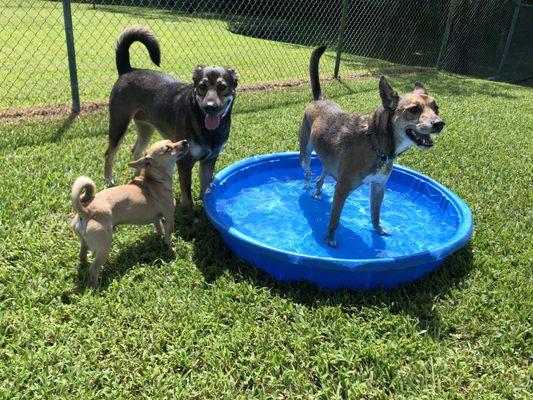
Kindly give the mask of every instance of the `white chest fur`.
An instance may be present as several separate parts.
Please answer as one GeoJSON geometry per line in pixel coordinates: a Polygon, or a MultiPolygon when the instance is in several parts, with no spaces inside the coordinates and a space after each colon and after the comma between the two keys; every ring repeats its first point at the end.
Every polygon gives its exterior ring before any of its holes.
{"type": "Polygon", "coordinates": [[[211,152],[207,147],[203,147],[193,142],[190,148],[190,153],[193,159],[196,160],[200,159],[207,158],[211,152]]]}
{"type": "Polygon", "coordinates": [[[224,145],[222,144],[216,148],[212,150],[208,147],[203,147],[193,142],[190,148],[190,153],[191,157],[195,160],[208,160],[214,156],[218,156],[224,145]]]}

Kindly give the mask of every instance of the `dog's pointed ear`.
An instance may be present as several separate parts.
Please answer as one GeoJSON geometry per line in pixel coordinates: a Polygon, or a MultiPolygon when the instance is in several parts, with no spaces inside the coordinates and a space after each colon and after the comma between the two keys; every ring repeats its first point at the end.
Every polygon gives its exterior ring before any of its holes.
{"type": "Polygon", "coordinates": [[[229,74],[234,83],[234,87],[237,87],[239,78],[239,74],[238,73],[234,68],[230,68],[226,67],[225,69],[229,74]]]}
{"type": "Polygon", "coordinates": [[[196,84],[197,84],[199,79],[201,76],[201,72],[203,71],[204,67],[203,65],[199,65],[199,64],[193,69],[192,78],[193,82],[196,84]]]}
{"type": "Polygon", "coordinates": [[[397,92],[392,88],[384,76],[381,76],[379,83],[379,91],[383,106],[389,110],[395,110],[398,104],[399,100],[399,96],[397,92]]]}
{"type": "Polygon", "coordinates": [[[414,88],[413,92],[417,94],[421,94],[426,95],[428,94],[426,89],[423,84],[419,82],[415,82],[414,87],[414,88]]]}
{"type": "Polygon", "coordinates": [[[147,168],[147,167],[151,166],[152,162],[153,162],[153,158],[148,156],[145,156],[135,161],[128,163],[128,166],[132,168],[139,169],[147,168]]]}

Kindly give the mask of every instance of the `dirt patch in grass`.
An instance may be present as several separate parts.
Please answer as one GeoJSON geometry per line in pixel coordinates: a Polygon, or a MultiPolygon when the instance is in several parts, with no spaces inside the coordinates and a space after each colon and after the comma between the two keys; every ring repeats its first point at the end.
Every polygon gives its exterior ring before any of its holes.
{"type": "MultiPolygon", "coordinates": [[[[23,107],[25,108],[9,108],[0,110],[0,123],[13,121],[55,117],[64,117],[73,114],[71,108],[71,104],[58,104],[58,105],[23,107]]],[[[239,86],[239,92],[259,91],[266,90],[290,88],[298,87],[309,83],[309,78],[301,78],[283,81],[275,81],[251,84],[247,84],[239,86]]],[[[357,73],[351,73],[341,74],[339,78],[348,80],[378,76],[389,73],[399,74],[406,73],[435,71],[435,68],[421,67],[404,67],[400,68],[393,68],[389,70],[385,70],[357,73]]],[[[95,113],[107,108],[108,104],[107,100],[98,101],[82,102],[80,115],[95,113]]],[[[329,81],[335,78],[330,75],[321,76],[321,81],[329,81]]]]}
{"type": "MultiPolygon", "coordinates": [[[[0,123],[22,120],[56,117],[64,117],[73,114],[71,108],[71,104],[57,104],[59,105],[47,106],[37,106],[14,109],[10,108],[8,109],[0,110],[0,123]]],[[[82,103],[80,114],[90,114],[101,110],[107,107],[108,103],[107,101],[102,101],[100,102],[86,102],[82,103]]]]}

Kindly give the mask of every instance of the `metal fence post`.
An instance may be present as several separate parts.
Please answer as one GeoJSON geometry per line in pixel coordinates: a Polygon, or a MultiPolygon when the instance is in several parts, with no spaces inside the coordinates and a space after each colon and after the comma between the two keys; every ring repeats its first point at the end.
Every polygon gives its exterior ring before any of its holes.
{"type": "Polygon", "coordinates": [[[70,0],[62,0],[63,4],[63,12],[66,41],[68,58],[70,81],[72,101],[72,112],[77,114],[80,110],[80,104],[76,62],[74,42],[71,11],[70,0]]]}
{"type": "Polygon", "coordinates": [[[443,58],[444,52],[448,43],[449,37],[450,35],[452,22],[455,11],[457,0],[452,0],[449,10],[446,26],[444,34],[436,64],[436,68],[439,69],[442,67],[443,62],[443,58]]]}
{"type": "Polygon", "coordinates": [[[347,14],[348,10],[348,0],[343,0],[342,14],[338,40],[337,49],[336,59],[334,73],[334,79],[338,78],[339,68],[340,64],[341,54],[343,50],[343,46],[345,30],[347,14]]]}
{"type": "Polygon", "coordinates": [[[509,51],[512,42],[512,38],[515,30],[521,6],[521,2],[515,2],[515,8],[510,28],[508,34],[506,42],[502,55],[500,63],[494,79],[496,81],[500,81],[503,70],[509,51]]]}

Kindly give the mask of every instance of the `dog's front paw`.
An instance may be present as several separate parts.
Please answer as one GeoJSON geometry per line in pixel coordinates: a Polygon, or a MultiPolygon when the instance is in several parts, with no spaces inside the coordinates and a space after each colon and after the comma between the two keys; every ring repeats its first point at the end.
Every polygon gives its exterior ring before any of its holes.
{"type": "Polygon", "coordinates": [[[377,225],[379,226],[374,226],[374,228],[380,235],[387,236],[391,236],[391,234],[389,232],[384,230],[381,226],[382,225],[377,225]]]}
{"type": "Polygon", "coordinates": [[[171,242],[165,242],[165,246],[168,252],[175,256],[176,253],[176,248],[173,246],[171,242]]]}
{"type": "Polygon", "coordinates": [[[315,190],[312,195],[313,198],[320,201],[321,199],[322,201],[322,192],[318,190],[315,190]]]}
{"type": "Polygon", "coordinates": [[[336,239],[328,237],[325,238],[325,243],[329,246],[336,249],[338,248],[338,244],[336,239]]]}
{"type": "Polygon", "coordinates": [[[303,190],[308,190],[310,188],[310,184],[309,181],[306,181],[302,187],[303,190]]]}
{"type": "Polygon", "coordinates": [[[105,181],[106,187],[114,187],[115,185],[115,183],[113,178],[106,178],[105,181]]]}

